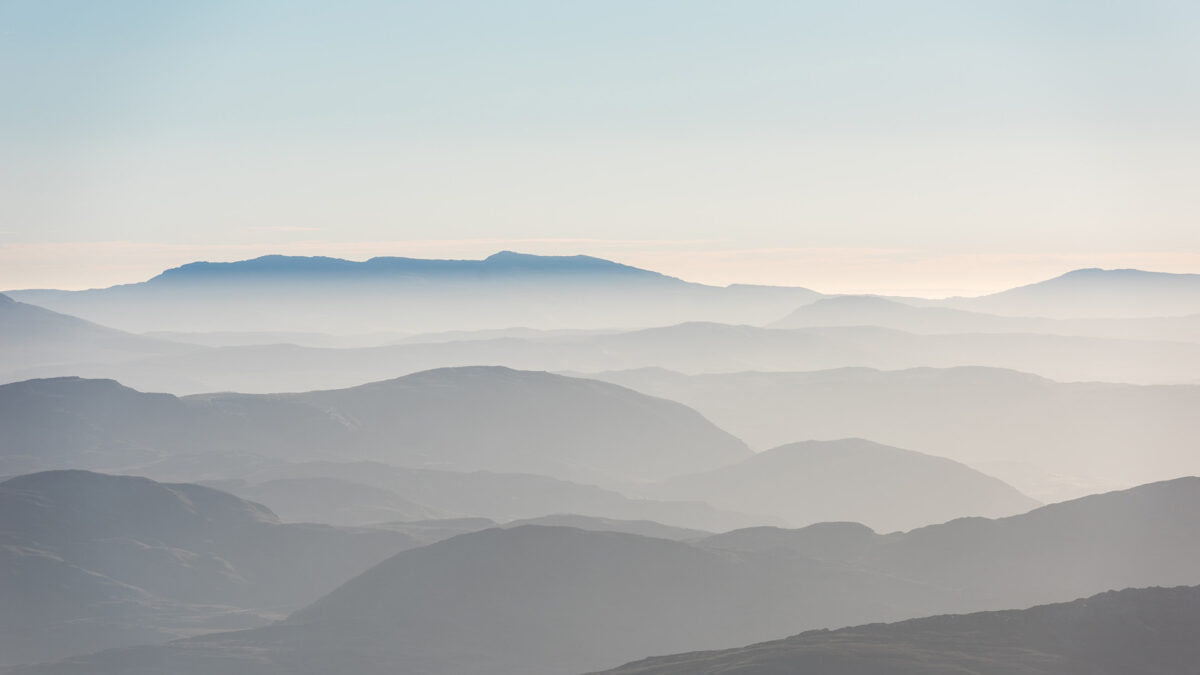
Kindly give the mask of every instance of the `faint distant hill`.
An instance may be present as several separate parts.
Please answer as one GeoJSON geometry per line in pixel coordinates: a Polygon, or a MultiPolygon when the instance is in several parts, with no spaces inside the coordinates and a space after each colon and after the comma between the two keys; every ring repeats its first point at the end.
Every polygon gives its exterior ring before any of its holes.
{"type": "Polygon", "coordinates": [[[190,350],[189,346],[132,334],[25,303],[0,294],[0,372],[21,368],[67,364],[124,361],[147,356],[182,353],[190,350]]]}
{"type": "Polygon", "coordinates": [[[105,475],[81,471],[55,471],[17,477],[0,483],[0,665],[40,661],[107,647],[162,641],[181,635],[267,623],[273,615],[308,602],[388,556],[417,542],[397,532],[340,529],[314,525],[282,525],[268,509],[219,491],[194,485],[157,483],[144,478],[105,475]]]}
{"type": "Polygon", "coordinates": [[[1004,316],[938,306],[927,301],[903,301],[878,296],[848,295],[825,298],[801,306],[779,321],[769,324],[773,328],[791,328],[853,326],[877,326],[921,334],[986,333],[1024,333],[1146,340],[1200,341],[1200,312],[1184,316],[1125,318],[1087,318],[1057,319],[1020,316],[1004,316]]]}
{"type": "MultiPolygon", "coordinates": [[[[489,519],[494,522],[539,521],[544,517],[574,519],[554,523],[582,527],[580,519],[621,526],[604,528],[650,535],[651,531],[638,529],[640,523],[653,520],[644,527],[696,530],[723,531],[758,525],[779,525],[783,520],[761,514],[751,515],[717,509],[702,501],[677,501],[629,498],[613,490],[536,475],[478,471],[466,472],[397,467],[375,462],[292,462],[254,458],[250,462],[212,454],[183,456],[143,467],[143,473],[166,480],[202,481],[237,493],[254,494],[259,485],[272,484],[272,492],[285,485],[287,499],[304,500],[300,487],[306,479],[332,479],[362,488],[362,493],[369,496],[377,489],[442,513],[470,515],[489,519]]],[[[363,501],[351,495],[344,500],[313,500],[303,506],[319,522],[335,522],[347,512],[357,514],[363,501]]],[[[277,499],[272,494],[257,493],[269,507],[277,499]]]]}
{"type": "Polygon", "coordinates": [[[857,675],[931,675],[959,673],[1006,675],[1191,675],[1200,661],[1200,587],[1115,590],[1072,602],[1016,610],[930,617],[883,625],[876,624],[830,631],[812,631],[789,638],[730,650],[657,657],[635,662],[604,673],[617,675],[779,675],[786,673],[853,673],[857,675]]]}
{"type": "Polygon", "coordinates": [[[1075,270],[1052,279],[977,298],[952,298],[937,303],[943,306],[1017,316],[1039,316],[1063,318],[1078,317],[1139,317],[1176,316],[1200,313],[1200,274],[1176,274],[1127,269],[1110,270],[1091,268],[1075,270]]]}
{"type": "Polygon", "coordinates": [[[650,520],[619,520],[571,514],[556,514],[535,518],[517,520],[504,524],[505,529],[527,525],[569,527],[590,531],[602,531],[619,532],[655,538],[679,541],[697,540],[712,536],[712,532],[701,530],[667,526],[650,520]]]}
{"type": "Polygon", "coordinates": [[[1068,600],[1118,587],[1200,584],[1200,479],[1190,478],[1040,508],[1028,514],[999,520],[968,518],[899,535],[874,535],[846,525],[793,531],[813,551],[815,541],[843,541],[842,556],[809,557],[803,545],[779,547],[779,533],[756,531],[733,547],[716,546],[712,540],[730,541],[735,532],[692,544],[617,533],[534,526],[486,530],[399,553],[273,627],[193,638],[161,646],[109,651],[19,671],[19,675],[115,674],[258,675],[310,672],[374,675],[398,672],[453,675],[582,672],[663,653],[732,647],[814,628],[843,626],[939,613],[997,609],[1068,600]],[[755,548],[756,533],[769,545],[755,548]]]}
{"type": "Polygon", "coordinates": [[[323,257],[270,256],[229,263],[196,262],[168,270],[145,282],[84,291],[32,290],[12,291],[14,298],[133,331],[281,331],[332,333],[417,332],[527,326],[534,328],[603,328],[653,325],[669,321],[702,320],[762,322],[821,295],[807,289],[747,286],[716,287],[690,283],[662,274],[588,256],[539,256],[504,251],[480,260],[436,260],[384,257],[359,262],[323,257]]]}
{"type": "Polygon", "coordinates": [[[854,521],[882,531],[904,530],[965,516],[1005,516],[1025,512],[1040,505],[1004,482],[948,459],[856,439],[798,442],[767,450],[733,465],[707,472],[674,478],[652,489],[651,495],[675,499],[702,499],[720,508],[779,516],[794,526],[829,521],[854,521]]]}
{"type": "Polygon", "coordinates": [[[1063,381],[1098,381],[1160,384],[1200,382],[1200,343],[1019,333],[917,334],[872,326],[845,326],[781,329],[699,322],[617,333],[567,334],[419,343],[352,349],[322,349],[279,344],[192,350],[184,354],[159,356],[114,364],[83,364],[22,369],[0,374],[0,379],[9,381],[73,375],[119,380],[140,389],[189,393],[212,391],[275,392],[347,387],[386,375],[411,373],[429,369],[490,364],[525,370],[589,372],[658,366],[688,373],[734,372],[752,370],[798,371],[858,366],[886,369],[983,365],[1031,372],[1063,381]]]}
{"type": "Polygon", "coordinates": [[[140,465],[184,453],[245,454],[294,460],[371,460],[412,467],[530,473],[588,482],[658,480],[683,472],[713,468],[750,455],[744,444],[684,406],[600,381],[490,367],[471,367],[429,371],[349,389],[273,395],[209,394],[185,398],[137,392],[112,381],[69,378],[34,380],[0,386],[0,474],[69,467],[111,469],[140,465]]]}
{"type": "Polygon", "coordinates": [[[965,462],[1010,483],[1041,501],[1055,501],[1097,491],[1096,486],[1116,486],[1200,472],[1200,460],[1195,451],[1195,439],[1200,437],[1200,387],[1193,385],[1149,386],[1095,383],[1063,383],[1009,370],[967,367],[944,369],[925,368],[890,371],[856,368],[786,373],[755,372],[689,376],[654,368],[592,375],[652,395],[681,401],[761,450],[797,439],[830,439],[860,437],[899,447],[907,447],[965,462]]]}
{"type": "Polygon", "coordinates": [[[418,521],[448,518],[452,514],[412,502],[392,490],[332,477],[276,478],[250,486],[239,480],[211,481],[208,486],[225,491],[247,500],[266,505],[285,522],[316,523],[351,526],[398,521],[418,521]]]}

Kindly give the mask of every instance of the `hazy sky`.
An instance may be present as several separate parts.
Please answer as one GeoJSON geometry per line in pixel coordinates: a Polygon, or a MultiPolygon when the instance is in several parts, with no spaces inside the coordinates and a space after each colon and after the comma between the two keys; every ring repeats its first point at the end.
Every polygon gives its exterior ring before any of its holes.
{"type": "Polygon", "coordinates": [[[193,259],[236,259],[271,253],[480,257],[500,249],[599,255],[700,281],[792,283],[822,290],[939,294],[993,290],[1092,265],[1200,273],[1200,125],[1200,3],[1129,1],[762,2],[642,1],[338,2],[0,0],[0,288],[94,286],[141,279],[193,259]]]}

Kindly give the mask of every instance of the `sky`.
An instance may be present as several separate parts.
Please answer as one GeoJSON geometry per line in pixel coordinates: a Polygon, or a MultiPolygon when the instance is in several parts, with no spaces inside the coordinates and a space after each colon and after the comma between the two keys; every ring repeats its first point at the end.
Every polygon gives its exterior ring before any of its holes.
{"type": "Polygon", "coordinates": [[[1200,125],[1200,3],[1163,1],[845,2],[574,1],[434,2],[209,0],[205,2],[0,0],[0,288],[87,288],[146,279],[162,269],[195,260],[233,260],[271,254],[480,258],[499,250],[602,256],[700,282],[796,284],[827,292],[876,292],[934,296],[990,292],[1088,266],[1200,273],[1200,125]]]}

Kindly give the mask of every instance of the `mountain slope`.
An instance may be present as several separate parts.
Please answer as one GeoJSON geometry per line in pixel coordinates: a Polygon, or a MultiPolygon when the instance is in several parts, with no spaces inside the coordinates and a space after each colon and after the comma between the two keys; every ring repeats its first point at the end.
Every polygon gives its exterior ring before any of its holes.
{"type": "Polygon", "coordinates": [[[389,555],[417,544],[413,539],[393,532],[342,530],[324,526],[282,525],[268,509],[225,493],[194,485],[157,483],[148,479],[77,471],[53,471],[17,477],[0,483],[0,554],[4,583],[0,585],[0,653],[7,664],[46,659],[117,645],[161,641],[179,635],[266,622],[271,613],[304,604],[389,555]]]}
{"type": "Polygon", "coordinates": [[[22,302],[0,294],[0,374],[22,368],[55,366],[79,363],[105,363],[130,360],[155,355],[183,353],[192,350],[190,346],[128,333],[22,302]]]}
{"type": "Polygon", "coordinates": [[[1024,512],[1039,505],[1007,484],[951,460],[856,439],[834,441],[805,441],[770,449],[736,464],[704,473],[678,477],[661,484],[651,494],[674,499],[702,499],[721,508],[778,516],[795,526],[827,521],[854,521],[882,531],[902,530],[965,516],[1004,516],[1024,512]]]}
{"type": "Polygon", "coordinates": [[[1146,675],[1189,675],[1200,661],[1200,587],[1176,587],[1113,591],[1073,602],[1008,611],[932,617],[884,625],[872,625],[829,631],[814,631],[781,640],[730,650],[650,658],[606,672],[611,675],[780,675],[788,673],[879,675],[926,675],[960,673],[984,675],[1124,675],[1135,672],[1146,675]]]}
{"type": "Polygon", "coordinates": [[[749,455],[743,443],[678,403],[654,398],[608,383],[504,368],[475,367],[431,371],[343,390],[273,395],[211,394],[185,398],[136,392],[112,382],[68,378],[30,381],[0,386],[0,424],[10,431],[0,441],[0,472],[64,467],[120,468],[183,453],[219,453],[273,457],[296,461],[307,459],[372,460],[417,467],[532,473],[587,481],[656,480],[682,471],[708,469],[749,455]]]}

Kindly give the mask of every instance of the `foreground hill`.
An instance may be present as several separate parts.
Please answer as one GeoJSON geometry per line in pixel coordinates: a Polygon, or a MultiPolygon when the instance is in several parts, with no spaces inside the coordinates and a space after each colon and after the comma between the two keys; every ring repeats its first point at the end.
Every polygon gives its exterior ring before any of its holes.
{"type": "Polygon", "coordinates": [[[741,373],[690,376],[654,369],[592,375],[652,395],[673,399],[690,406],[757,448],[768,448],[800,438],[831,439],[857,436],[896,446],[913,448],[967,463],[1002,479],[1041,501],[1054,501],[1094,492],[1100,488],[1200,473],[1200,457],[1195,452],[1195,439],[1200,436],[1200,385],[1146,386],[1098,383],[1060,383],[1020,372],[972,367],[966,368],[883,371],[862,368],[790,373],[741,373]]]}
{"type": "Polygon", "coordinates": [[[594,532],[558,527],[525,526],[467,534],[397,555],[280,624],[262,629],[212,635],[158,647],[110,651],[17,673],[89,673],[264,674],[337,672],[358,675],[391,673],[464,675],[509,673],[531,675],[584,671],[671,649],[737,644],[755,636],[786,635],[785,626],[816,626],[878,616],[904,616],[895,607],[933,607],[932,594],[919,586],[799,559],[775,563],[769,556],[733,555],[681,543],[612,532],[594,532]]]}
{"type": "Polygon", "coordinates": [[[805,441],[770,449],[733,465],[707,472],[674,478],[656,487],[651,494],[662,498],[703,500],[718,507],[749,513],[763,513],[783,517],[792,527],[827,521],[855,521],[883,531],[908,529],[964,516],[998,517],[1022,513],[1040,505],[1009,485],[954,461],[858,439],[845,439],[834,441],[805,441]]]}
{"type": "Polygon", "coordinates": [[[162,394],[143,394],[113,382],[66,378],[30,381],[0,386],[0,425],[7,430],[0,442],[0,473],[71,467],[117,469],[188,452],[247,454],[299,460],[372,460],[415,467],[531,473],[585,481],[657,480],[685,471],[712,468],[749,455],[744,444],[682,405],[603,382],[501,368],[474,367],[431,371],[343,390],[271,395],[207,394],[182,399],[162,394]]]}
{"type": "Polygon", "coordinates": [[[658,653],[725,648],[813,629],[949,612],[974,611],[1061,601],[1120,587],[1200,584],[1200,478],[1152,485],[1038,509],[1028,514],[1000,520],[964,519],[903,534],[875,535],[855,525],[819,526],[802,530],[729,533],[692,544],[608,532],[529,526],[469,534],[398,554],[273,627],[210,635],[153,647],[109,651],[19,671],[23,675],[144,673],[273,675],[301,672],[373,675],[400,671],[417,674],[546,674],[600,669],[658,653]]]}
{"type": "Polygon", "coordinates": [[[10,292],[17,299],[132,331],[268,331],[360,333],[383,331],[419,332],[528,326],[534,328],[600,328],[653,325],[666,321],[707,320],[762,323],[820,295],[807,289],[746,286],[718,287],[690,283],[662,274],[588,256],[537,256],[504,251],[482,260],[435,260],[383,257],[360,262],[324,257],[270,256],[228,263],[197,262],[168,270],[145,282],[85,291],[28,290],[10,292]]]}
{"type": "Polygon", "coordinates": [[[268,509],[225,493],[194,485],[157,483],[148,479],[77,471],[55,471],[17,477],[0,483],[0,664],[39,661],[105,647],[159,641],[208,630],[266,623],[272,615],[309,602],[393,553],[416,544],[414,539],[392,532],[341,529],[312,525],[282,525],[268,509]]]}
{"type": "Polygon", "coordinates": [[[608,675],[780,675],[787,673],[878,675],[927,675],[961,673],[991,675],[1191,675],[1200,661],[1200,587],[1175,587],[1112,591],[1073,602],[1015,610],[932,617],[884,625],[869,625],[830,631],[812,631],[782,640],[730,650],[651,658],[608,671],[608,675]]]}

